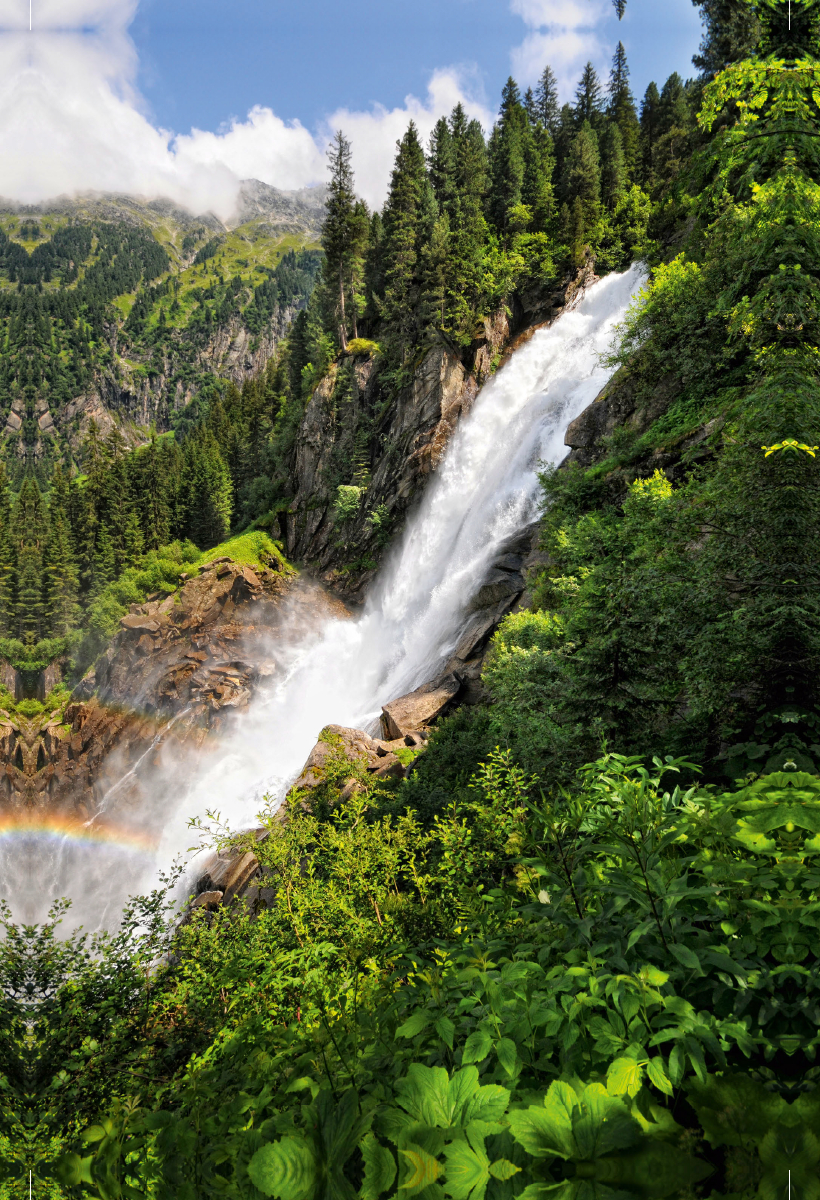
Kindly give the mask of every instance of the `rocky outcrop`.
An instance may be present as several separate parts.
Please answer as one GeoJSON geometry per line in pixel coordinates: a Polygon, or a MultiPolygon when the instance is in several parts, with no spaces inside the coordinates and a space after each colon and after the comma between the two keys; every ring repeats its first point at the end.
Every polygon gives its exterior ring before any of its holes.
{"type": "Polygon", "coordinates": [[[63,713],[55,712],[41,720],[7,719],[0,727],[5,767],[0,782],[0,807],[44,809],[87,820],[106,807],[127,808],[138,801],[140,782],[136,767],[144,761],[149,765],[168,742],[195,749],[218,732],[228,715],[247,706],[259,686],[276,673],[276,630],[283,619],[286,600],[289,634],[303,622],[305,630],[331,615],[345,616],[345,606],[315,586],[298,580],[289,569],[251,568],[223,558],[206,565],[172,595],[135,606],[121,621],[121,631],[75,691],[75,699],[63,713]]]}
{"type": "MultiPolygon", "coordinates": [[[[86,390],[62,408],[53,421],[45,400],[43,413],[38,409],[38,423],[42,434],[64,433],[75,450],[81,446],[93,420],[104,436],[115,426],[120,428],[129,445],[143,442],[152,423],[161,431],[169,428],[172,413],[185,407],[194,396],[194,386],[175,377],[175,363],[166,355],[159,369],[147,374],[118,359],[116,368],[100,373],[86,390]]],[[[240,385],[262,371],[285,336],[297,310],[292,307],[276,308],[267,327],[260,334],[251,334],[238,316],[218,326],[196,351],[195,364],[199,371],[211,372],[240,385]]],[[[21,408],[19,414],[13,409],[7,418],[5,434],[19,431],[25,411],[21,408]]]]}
{"type": "Polygon", "coordinates": [[[382,707],[381,723],[385,736],[391,739],[403,738],[412,731],[424,729],[443,714],[453,703],[461,690],[462,682],[458,675],[451,673],[437,681],[426,684],[412,692],[388,703],[382,707]]]}
{"type": "MultiPolygon", "coordinates": [[[[410,383],[396,394],[388,393],[373,360],[348,361],[343,357],[315,390],[308,403],[298,430],[293,471],[294,495],[288,512],[281,517],[290,557],[317,567],[323,580],[351,602],[362,601],[383,549],[401,528],[407,514],[438,467],[460,419],[468,413],[483,383],[533,332],[556,319],[596,277],[591,261],[571,279],[549,289],[534,285],[516,300],[511,317],[505,308],[487,319],[473,346],[461,353],[444,343],[432,347],[421,357],[410,383]],[[359,510],[341,515],[335,509],[339,484],[360,486],[359,510]]],[[[500,574],[486,584],[496,589],[494,601],[489,589],[477,603],[479,609],[502,604],[505,578],[500,574]]]]}

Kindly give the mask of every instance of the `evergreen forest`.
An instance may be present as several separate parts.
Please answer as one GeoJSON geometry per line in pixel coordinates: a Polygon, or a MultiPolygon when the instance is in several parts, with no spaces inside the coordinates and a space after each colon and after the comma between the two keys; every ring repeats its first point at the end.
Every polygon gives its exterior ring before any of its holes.
{"type": "MultiPolygon", "coordinates": [[[[647,278],[611,349],[608,393],[654,415],[607,435],[594,462],[542,469],[541,561],[529,581],[530,606],[504,617],[483,663],[483,700],[444,716],[401,780],[356,771],[331,736],[321,783],[262,810],[257,832],[200,825],[195,833],[215,850],[254,852],[271,882],[266,907],[237,902],[178,916],[173,869],[161,889],[131,901],[113,933],[62,932],[70,897],[35,927],[0,909],[0,1199],[200,1200],[740,1200],[820,1197],[820,484],[820,0],[697,0],[705,32],[690,80],[675,74],[634,97],[623,43],[603,80],[590,63],[564,106],[550,65],[529,90],[508,78],[491,131],[455,107],[424,142],[412,122],[398,143],[386,204],[372,213],[358,195],[345,133],[333,140],[321,243],[284,247],[274,266],[238,268],[224,234],[190,234],[185,280],[156,236],[127,222],[17,220],[0,237],[0,395],[9,414],[0,487],[0,652],[34,696],[39,672],[58,662],[67,694],[109,645],[130,605],[174,592],[190,565],[241,533],[263,531],[280,546],[298,485],[297,438],[307,407],[322,386],[342,413],[355,369],[373,366],[375,408],[353,413],[330,479],[340,529],[349,510],[369,512],[368,483],[385,449],[385,424],[433,346],[470,361],[493,314],[515,315],[572,281],[644,264],[647,278]],[[63,417],[96,379],[134,370],[187,397],[135,437],[132,423],[90,424],[78,438],[63,417]],[[240,384],[203,366],[199,350],[231,320],[256,344],[280,313],[287,317],[268,362],[240,384]]],[[[379,557],[391,544],[372,511],[366,553],[379,557]]],[[[339,534],[338,562],[364,553],[339,534]]]]}

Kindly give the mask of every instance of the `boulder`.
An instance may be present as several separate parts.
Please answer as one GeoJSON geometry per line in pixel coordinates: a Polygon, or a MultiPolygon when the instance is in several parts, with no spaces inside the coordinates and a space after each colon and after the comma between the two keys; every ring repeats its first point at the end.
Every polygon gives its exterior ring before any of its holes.
{"type": "Polygon", "coordinates": [[[438,681],[424,685],[413,692],[394,700],[383,706],[381,718],[382,727],[386,739],[395,740],[422,729],[440,716],[456,697],[461,689],[461,679],[455,674],[451,674],[438,681]]]}
{"type": "Polygon", "coordinates": [[[259,870],[259,861],[253,852],[238,853],[227,851],[222,851],[211,856],[203,866],[202,872],[197,881],[197,895],[220,892],[222,902],[226,904],[239,895],[243,894],[251,880],[259,870]]]}
{"type": "Polygon", "coordinates": [[[300,789],[311,789],[316,787],[323,781],[327,762],[341,753],[350,761],[357,764],[363,763],[368,767],[379,764],[379,743],[361,730],[333,725],[329,725],[323,729],[300,774],[293,786],[300,789]]]}
{"type": "Polygon", "coordinates": [[[504,570],[492,569],[488,574],[483,585],[473,599],[469,607],[469,612],[476,612],[502,603],[506,600],[511,601],[524,590],[524,582],[521,575],[504,570]]]}

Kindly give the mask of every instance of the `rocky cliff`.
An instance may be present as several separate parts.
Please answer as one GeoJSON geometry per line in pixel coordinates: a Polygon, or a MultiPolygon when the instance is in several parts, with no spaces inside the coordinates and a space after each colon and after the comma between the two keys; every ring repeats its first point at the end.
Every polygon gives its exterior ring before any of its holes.
{"type": "Polygon", "coordinates": [[[324,581],[351,602],[361,602],[384,549],[399,532],[411,507],[419,499],[430,476],[434,473],[461,418],[468,413],[482,384],[535,330],[553,322],[595,278],[591,263],[557,289],[533,289],[510,310],[504,309],[485,321],[482,335],[462,354],[445,345],[434,345],[421,356],[410,383],[396,393],[388,391],[371,356],[342,358],[312,394],[299,427],[292,475],[294,498],[281,520],[290,558],[311,564],[324,581]],[[343,515],[338,506],[339,485],[360,489],[354,509],[343,515]]]}
{"type": "Polygon", "coordinates": [[[321,589],[298,578],[292,572],[265,567],[255,570],[226,559],[207,564],[172,595],[133,606],[108,649],[76,689],[69,707],[30,720],[16,714],[0,722],[4,768],[0,783],[0,808],[55,812],[86,821],[104,808],[120,812],[141,802],[141,779],[134,769],[139,764],[151,765],[151,754],[170,742],[180,748],[194,748],[217,736],[229,715],[246,708],[258,688],[281,668],[277,653],[277,631],[286,609],[290,634],[302,622],[306,631],[329,615],[345,615],[345,608],[321,589]]]}

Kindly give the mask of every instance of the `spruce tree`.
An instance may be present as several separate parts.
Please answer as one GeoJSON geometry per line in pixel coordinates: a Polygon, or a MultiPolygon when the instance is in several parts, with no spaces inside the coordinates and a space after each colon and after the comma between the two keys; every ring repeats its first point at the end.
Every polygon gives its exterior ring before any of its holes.
{"type": "Polygon", "coordinates": [[[73,550],[69,517],[69,482],[58,460],[52,473],[48,509],[48,538],[46,546],[44,574],[44,599],[48,630],[54,636],[63,637],[78,623],[80,611],[78,603],[79,578],[73,550]]]}
{"type": "Polygon", "coordinates": [[[610,121],[605,128],[601,141],[600,151],[601,173],[601,195],[604,203],[610,212],[614,211],[627,190],[628,176],[620,128],[614,121],[610,121]]]}
{"type": "Polygon", "coordinates": [[[557,137],[560,119],[560,110],[556,77],[551,67],[546,64],[540,78],[536,91],[536,110],[538,118],[548,131],[553,139],[557,137]]]}
{"type": "Polygon", "coordinates": [[[491,178],[489,202],[490,217],[499,233],[503,236],[509,232],[511,211],[521,204],[527,156],[532,133],[526,113],[520,101],[519,89],[513,78],[509,77],[503,89],[499,120],[492,133],[489,146],[489,154],[491,178]]]}
{"type": "Polygon", "coordinates": [[[183,480],[187,511],[186,534],[196,545],[204,549],[212,547],[225,539],[229,534],[233,495],[230,474],[214,438],[206,431],[191,437],[186,444],[183,480]]]}
{"type": "Polygon", "coordinates": [[[486,146],[481,128],[477,121],[468,119],[460,102],[454,109],[449,119],[453,151],[453,197],[443,208],[448,219],[449,258],[447,269],[445,320],[444,328],[459,344],[468,344],[472,339],[476,320],[483,303],[484,259],[488,238],[488,230],[484,209],[488,180],[488,163],[486,146]]]}
{"type": "Polygon", "coordinates": [[[556,161],[555,176],[559,198],[562,202],[570,200],[563,188],[565,177],[565,166],[571,146],[577,132],[574,110],[568,103],[561,108],[558,132],[554,140],[554,148],[556,161]]]}
{"type": "Polygon", "coordinates": [[[351,162],[351,146],[343,132],[338,130],[327,153],[330,172],[325,218],[322,226],[321,241],[325,254],[324,277],[329,295],[333,296],[340,344],[344,351],[347,345],[347,318],[345,305],[356,233],[354,180],[351,162]]]}
{"type": "Polygon", "coordinates": [[[532,212],[532,221],[531,228],[533,232],[547,232],[554,215],[555,207],[553,180],[555,161],[552,139],[546,128],[540,124],[533,131],[526,148],[524,180],[522,190],[522,199],[532,212]]]}
{"type": "Polygon", "coordinates": [[[656,83],[652,81],[647,88],[642,102],[640,118],[641,144],[642,181],[647,184],[651,184],[654,178],[655,168],[656,145],[660,132],[660,95],[656,83]]]}
{"type": "Polygon", "coordinates": [[[580,126],[586,121],[594,128],[600,120],[603,109],[603,89],[593,63],[588,62],[585,66],[575,94],[575,100],[574,113],[576,125],[580,126]]]}
{"type": "Polygon", "coordinates": [[[428,172],[435,196],[440,208],[445,209],[453,198],[454,190],[454,171],[455,167],[452,134],[447,119],[443,117],[437,121],[431,134],[428,153],[428,172]]]}
{"type": "Polygon", "coordinates": [[[565,167],[565,192],[574,205],[576,199],[580,201],[584,219],[585,236],[589,236],[600,215],[601,178],[598,139],[589,122],[584,122],[573,141],[565,167]]]}
{"type": "Polygon", "coordinates": [[[411,121],[406,133],[399,143],[388,197],[384,210],[383,256],[385,284],[383,315],[394,357],[400,362],[404,361],[412,346],[418,343],[420,335],[420,312],[421,287],[419,253],[421,209],[428,183],[425,159],[415,123],[411,121]]]}
{"type": "Polygon", "coordinates": [[[633,178],[638,167],[640,139],[640,128],[634,100],[629,84],[629,69],[623,43],[619,42],[613,59],[608,88],[608,100],[607,114],[612,121],[616,122],[620,131],[626,170],[629,177],[633,178]]]}
{"type": "Polygon", "coordinates": [[[33,473],[28,471],[24,479],[12,512],[12,529],[17,553],[16,604],[16,630],[18,637],[30,644],[42,638],[44,631],[43,574],[45,546],[48,539],[48,519],[42,496],[33,473]]]}

